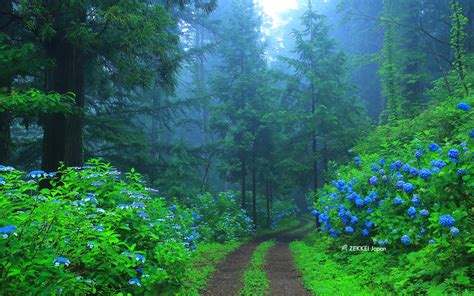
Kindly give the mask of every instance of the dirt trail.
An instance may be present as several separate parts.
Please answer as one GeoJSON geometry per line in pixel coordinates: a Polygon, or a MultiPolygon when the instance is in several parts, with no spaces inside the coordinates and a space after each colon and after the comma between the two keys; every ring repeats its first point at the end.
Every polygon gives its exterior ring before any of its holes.
{"type": "Polygon", "coordinates": [[[304,232],[295,232],[311,222],[309,220],[302,218],[300,224],[294,227],[289,228],[277,233],[260,236],[255,238],[232,253],[222,262],[218,266],[213,278],[209,281],[204,295],[211,296],[218,296],[216,295],[229,296],[238,295],[243,285],[242,278],[244,270],[247,268],[254,250],[262,242],[271,239],[275,239],[277,243],[276,247],[271,248],[267,256],[265,268],[270,281],[271,295],[289,295],[298,296],[311,295],[304,288],[299,280],[299,276],[294,268],[292,259],[288,249],[289,242],[304,236],[304,232]],[[281,294],[282,291],[289,291],[288,294],[281,294]]]}

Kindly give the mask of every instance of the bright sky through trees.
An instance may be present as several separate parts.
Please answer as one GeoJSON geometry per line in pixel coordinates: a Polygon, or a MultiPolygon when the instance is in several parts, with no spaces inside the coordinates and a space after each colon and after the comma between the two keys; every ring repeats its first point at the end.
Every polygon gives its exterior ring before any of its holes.
{"type": "Polygon", "coordinates": [[[259,3],[264,9],[266,14],[271,18],[273,23],[273,27],[277,27],[284,24],[286,21],[282,15],[289,10],[298,8],[298,0],[260,0],[259,3]]]}

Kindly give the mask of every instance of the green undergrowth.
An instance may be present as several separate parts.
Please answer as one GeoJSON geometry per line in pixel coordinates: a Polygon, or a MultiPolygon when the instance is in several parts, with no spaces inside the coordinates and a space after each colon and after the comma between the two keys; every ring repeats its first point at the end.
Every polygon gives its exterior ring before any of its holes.
{"type": "Polygon", "coordinates": [[[269,287],[269,282],[267,278],[266,273],[263,269],[264,264],[266,255],[269,249],[275,245],[275,240],[271,240],[262,243],[256,248],[252,256],[249,267],[245,271],[243,277],[244,285],[240,293],[242,295],[268,295],[269,287]]]}
{"type": "Polygon", "coordinates": [[[199,292],[204,290],[208,280],[216,270],[216,266],[220,262],[229,254],[241,246],[242,242],[234,241],[230,241],[225,243],[206,243],[199,246],[190,261],[190,265],[186,270],[186,274],[183,288],[175,295],[199,295],[199,292]]]}
{"type": "Polygon", "coordinates": [[[343,252],[343,246],[335,244],[330,238],[322,237],[313,232],[301,241],[291,242],[290,247],[297,267],[302,274],[305,287],[315,295],[412,295],[416,294],[431,295],[474,295],[473,291],[456,292],[456,283],[469,281],[468,275],[471,271],[467,268],[456,270],[447,278],[441,279],[436,278],[431,281],[425,280],[440,267],[433,263],[426,260],[425,250],[404,254],[387,248],[385,251],[357,251],[351,250],[349,245],[347,250],[343,252]]]}
{"type": "MultiPolygon", "coordinates": [[[[301,223],[302,219],[310,221],[312,216],[308,215],[304,215],[302,216],[301,216],[286,220],[278,225],[278,226],[271,228],[264,228],[257,230],[256,234],[255,235],[256,237],[275,234],[279,232],[284,231],[288,229],[296,227],[301,223]]],[[[298,231],[302,228],[299,228],[294,230],[294,231],[298,231]]]]}

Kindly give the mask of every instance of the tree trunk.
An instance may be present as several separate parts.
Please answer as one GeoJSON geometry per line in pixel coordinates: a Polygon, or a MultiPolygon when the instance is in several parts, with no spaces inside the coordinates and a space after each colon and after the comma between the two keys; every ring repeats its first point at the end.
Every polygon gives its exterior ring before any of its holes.
{"type": "MultiPolygon", "coordinates": [[[[312,159],[313,157],[312,166],[313,188],[315,190],[319,189],[318,188],[318,171],[317,152],[317,140],[316,131],[313,131],[312,140],[312,159]]],[[[312,106],[312,114],[315,114],[315,103],[313,99],[312,106]]]]}
{"type": "Polygon", "coordinates": [[[8,163],[10,155],[11,136],[11,132],[10,128],[11,124],[11,117],[10,113],[7,111],[5,112],[1,112],[0,115],[0,164],[6,165],[8,163]]]}
{"type": "MultiPolygon", "coordinates": [[[[0,164],[6,165],[8,163],[10,155],[11,139],[11,120],[12,120],[10,112],[6,111],[4,112],[0,112],[0,164]]],[[[7,16],[11,14],[13,6],[12,1],[3,1],[0,5],[0,14],[4,15],[0,20],[0,26],[1,30],[0,33],[7,33],[11,32],[9,25],[11,21],[10,17],[7,16]]],[[[5,88],[8,93],[11,87],[12,77],[0,77],[0,89],[5,88]]]]}
{"type": "Polygon", "coordinates": [[[254,169],[252,172],[252,201],[253,217],[255,228],[257,225],[257,214],[256,207],[257,209],[256,198],[257,194],[256,189],[256,172],[254,169]]]}
{"type": "Polygon", "coordinates": [[[270,227],[271,216],[270,215],[270,183],[267,179],[266,184],[266,205],[267,223],[267,227],[270,227]]]}
{"type": "Polygon", "coordinates": [[[246,189],[247,191],[246,184],[246,163],[245,158],[242,154],[241,159],[241,205],[242,209],[246,209],[246,189]]]}
{"type": "Polygon", "coordinates": [[[85,60],[80,50],[68,42],[64,37],[57,36],[45,45],[47,56],[52,59],[55,63],[51,69],[46,69],[46,91],[53,91],[64,94],[70,92],[75,93],[75,104],[76,110],[71,114],[52,114],[44,116],[43,121],[44,136],[43,139],[43,148],[42,169],[48,172],[57,170],[59,163],[63,161],[66,166],[82,166],[84,161],[83,148],[83,136],[84,116],[83,109],[85,102],[84,86],[85,70],[84,66],[85,60]]]}

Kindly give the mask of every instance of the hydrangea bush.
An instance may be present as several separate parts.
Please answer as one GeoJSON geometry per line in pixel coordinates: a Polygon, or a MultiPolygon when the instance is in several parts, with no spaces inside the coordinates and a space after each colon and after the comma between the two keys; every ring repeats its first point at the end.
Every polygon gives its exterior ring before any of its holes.
{"type": "Polygon", "coordinates": [[[114,294],[119,292],[136,294],[159,293],[180,285],[186,264],[199,236],[197,223],[199,219],[191,212],[174,205],[169,207],[162,198],[156,196],[156,191],[145,187],[139,174],[133,171],[124,175],[107,164],[94,160],[84,167],[64,168],[51,175],[38,170],[26,174],[11,167],[0,166],[0,256],[0,290],[7,294],[17,294],[24,292],[31,294],[114,294]]]}
{"type": "Polygon", "coordinates": [[[358,155],[354,157],[353,162],[340,168],[336,173],[336,179],[315,194],[317,201],[311,210],[321,224],[321,231],[342,244],[385,246],[389,252],[407,255],[399,257],[401,262],[411,262],[413,274],[404,273],[405,282],[400,286],[406,286],[410,277],[419,280],[425,275],[431,274],[439,279],[441,274],[460,287],[469,286],[470,281],[465,281],[466,277],[458,277],[468,272],[466,262],[472,259],[474,251],[473,217],[474,205],[473,201],[474,191],[474,115],[470,107],[474,95],[465,102],[456,105],[451,98],[437,108],[429,109],[411,122],[401,121],[407,125],[390,126],[379,128],[354,149],[358,155]],[[424,270],[426,262],[431,262],[430,270],[424,270]],[[450,266],[443,270],[438,266],[450,266]]]}
{"type": "Polygon", "coordinates": [[[198,224],[202,230],[202,240],[223,242],[233,240],[237,240],[241,238],[249,236],[253,233],[253,222],[246,212],[240,208],[240,204],[236,199],[236,195],[232,192],[223,192],[214,196],[209,193],[203,194],[192,200],[193,216],[199,221],[198,224]]]}

